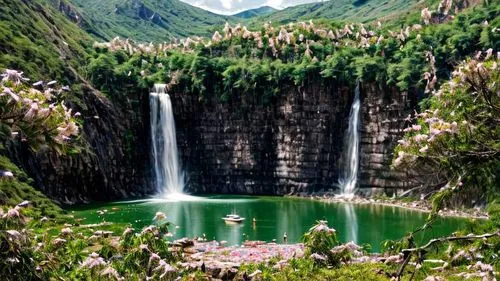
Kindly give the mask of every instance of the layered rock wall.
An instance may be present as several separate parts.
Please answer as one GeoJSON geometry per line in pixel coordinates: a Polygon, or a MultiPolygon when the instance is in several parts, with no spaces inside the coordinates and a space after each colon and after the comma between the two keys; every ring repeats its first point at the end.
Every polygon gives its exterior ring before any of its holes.
{"type": "MultiPolygon", "coordinates": [[[[195,193],[288,194],[332,193],[336,191],[343,161],[342,152],[354,90],[344,87],[319,83],[309,83],[304,87],[284,87],[281,93],[272,99],[271,103],[263,105],[250,95],[241,96],[234,92],[228,103],[222,103],[215,97],[204,103],[199,102],[197,97],[183,93],[171,93],[176,120],[178,143],[183,164],[188,180],[188,190],[195,193]]],[[[372,85],[364,85],[361,92],[362,104],[362,126],[360,187],[367,193],[378,190],[406,187],[405,176],[389,169],[393,148],[404,127],[404,119],[415,105],[411,98],[392,89],[382,89],[372,85]]]]}
{"type": "MultiPolygon", "coordinates": [[[[181,162],[187,178],[187,190],[193,193],[260,194],[321,194],[338,192],[337,185],[344,161],[342,153],[354,90],[349,87],[317,81],[308,83],[301,87],[283,86],[281,92],[264,105],[259,99],[259,95],[244,95],[234,92],[228,102],[221,102],[215,94],[201,102],[197,95],[185,93],[170,93],[173,104],[181,162]]],[[[49,196],[67,204],[97,200],[108,200],[147,195],[154,192],[152,170],[150,166],[149,121],[148,92],[133,93],[135,101],[124,100],[113,103],[89,87],[74,107],[81,111],[84,121],[82,137],[85,145],[82,153],[64,156],[49,152],[32,153],[23,144],[14,143],[6,147],[12,159],[34,178],[36,186],[49,196]]],[[[404,189],[411,186],[403,175],[389,169],[393,149],[405,126],[405,118],[415,106],[416,98],[392,89],[384,89],[374,85],[362,85],[360,178],[359,185],[363,193],[371,194],[375,191],[385,191],[389,193],[396,189],[404,189]]]]}

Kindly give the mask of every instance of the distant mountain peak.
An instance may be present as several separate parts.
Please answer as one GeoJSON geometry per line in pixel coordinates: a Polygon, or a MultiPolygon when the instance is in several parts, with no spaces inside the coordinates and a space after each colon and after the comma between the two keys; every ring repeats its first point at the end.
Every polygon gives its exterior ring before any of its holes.
{"type": "Polygon", "coordinates": [[[239,18],[246,19],[265,15],[270,14],[278,10],[274,8],[269,6],[262,6],[262,7],[251,9],[235,14],[232,16],[239,18]]]}

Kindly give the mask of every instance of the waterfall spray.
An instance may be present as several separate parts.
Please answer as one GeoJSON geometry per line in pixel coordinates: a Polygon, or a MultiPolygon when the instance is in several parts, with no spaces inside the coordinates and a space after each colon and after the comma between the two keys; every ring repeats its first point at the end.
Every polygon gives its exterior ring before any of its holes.
{"type": "Polygon", "coordinates": [[[179,162],[177,145],[175,124],[170,96],[166,92],[166,84],[155,84],[150,96],[150,106],[151,110],[150,117],[150,121],[152,145],[153,163],[156,180],[156,186],[157,192],[170,196],[180,195],[183,194],[184,180],[184,176],[181,170],[179,162]]]}
{"type": "Polygon", "coordinates": [[[355,96],[350,111],[349,123],[348,127],[347,136],[345,139],[344,150],[345,156],[344,167],[342,177],[339,182],[342,190],[342,196],[349,198],[355,197],[354,196],[356,188],[359,164],[359,144],[360,140],[359,123],[360,97],[359,83],[358,83],[355,90],[355,96]]]}

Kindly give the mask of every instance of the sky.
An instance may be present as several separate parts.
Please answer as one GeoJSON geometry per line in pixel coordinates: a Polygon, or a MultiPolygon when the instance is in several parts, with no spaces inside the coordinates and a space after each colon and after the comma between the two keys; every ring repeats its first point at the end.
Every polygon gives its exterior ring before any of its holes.
{"type": "Polygon", "coordinates": [[[180,0],[187,3],[210,11],[215,13],[222,14],[226,15],[233,14],[246,10],[256,8],[263,6],[270,6],[277,9],[282,9],[291,6],[308,3],[315,2],[319,2],[323,0],[180,0]]]}

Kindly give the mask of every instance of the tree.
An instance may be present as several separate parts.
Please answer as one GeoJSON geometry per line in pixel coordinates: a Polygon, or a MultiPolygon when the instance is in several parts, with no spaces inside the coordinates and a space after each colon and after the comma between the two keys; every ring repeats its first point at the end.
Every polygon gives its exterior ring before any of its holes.
{"type": "Polygon", "coordinates": [[[500,110],[498,58],[492,58],[492,52],[490,48],[484,56],[484,60],[480,60],[481,53],[477,54],[475,59],[470,59],[458,67],[453,73],[453,78],[442,85],[438,91],[434,91],[432,96],[421,104],[423,111],[413,116],[414,124],[405,130],[407,134],[399,142],[393,164],[396,168],[433,171],[436,177],[427,177],[421,180],[431,193],[438,191],[434,198],[434,207],[436,212],[454,193],[471,194],[483,201],[493,198],[498,192],[496,176],[500,167],[500,147],[498,141],[500,137],[500,110]]]}

